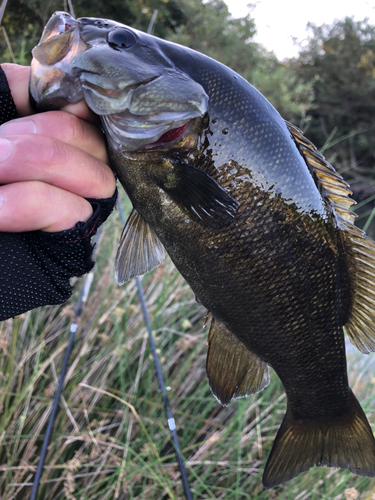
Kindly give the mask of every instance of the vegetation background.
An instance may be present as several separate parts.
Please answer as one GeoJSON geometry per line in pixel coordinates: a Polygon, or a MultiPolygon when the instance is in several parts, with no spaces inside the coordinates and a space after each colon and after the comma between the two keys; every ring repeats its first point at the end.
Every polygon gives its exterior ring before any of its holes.
{"type": "MultiPolygon", "coordinates": [[[[84,306],[38,499],[183,499],[184,495],[154,371],[135,283],[118,288],[113,281],[113,263],[121,228],[119,217],[116,213],[105,226],[99,241],[92,291],[84,306]]],[[[73,0],[75,17],[88,16],[111,18],[146,31],[155,8],[159,13],[153,34],[197,49],[233,68],[259,89],[275,106],[284,117],[299,126],[350,183],[357,201],[358,224],[374,236],[375,164],[375,26],[348,18],[329,26],[310,26],[309,44],[297,58],[282,62],[253,41],[256,27],[251,15],[241,19],[232,19],[224,2],[193,0],[73,0]]],[[[204,311],[171,263],[167,258],[161,267],[143,278],[147,303],[186,463],[192,492],[195,499],[375,499],[375,480],[358,477],[346,471],[317,468],[274,490],[264,490],[261,484],[261,474],[275,434],[285,411],[285,395],[277,377],[273,372],[271,384],[262,393],[222,408],[211,395],[205,374],[206,334],[202,329],[204,311]]],[[[81,284],[79,280],[74,297],[65,306],[41,308],[0,324],[0,498],[6,500],[28,498],[69,333],[69,328],[81,284]]],[[[55,10],[68,10],[67,2],[51,0],[9,0],[2,23],[11,46],[0,35],[0,61],[28,64],[46,21],[55,10]]],[[[350,382],[371,423],[375,425],[373,360],[348,347],[350,382]]]]}

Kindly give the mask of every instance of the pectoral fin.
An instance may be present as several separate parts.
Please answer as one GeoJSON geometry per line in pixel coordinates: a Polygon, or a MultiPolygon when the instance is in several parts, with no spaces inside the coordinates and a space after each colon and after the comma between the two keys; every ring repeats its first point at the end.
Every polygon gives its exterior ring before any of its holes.
{"type": "Polygon", "coordinates": [[[227,406],[232,399],[244,397],[262,390],[269,384],[270,379],[268,365],[252,352],[240,341],[223,325],[217,322],[213,318],[208,337],[208,351],[206,369],[209,381],[210,387],[214,395],[223,406],[227,406]]]}
{"type": "Polygon", "coordinates": [[[142,275],[158,266],[165,256],[164,249],[160,241],[150,226],[142,216],[134,209],[133,209],[123,229],[117,253],[115,265],[115,278],[117,283],[121,285],[132,278],[136,276],[142,275]]]}
{"type": "Polygon", "coordinates": [[[185,208],[191,218],[199,222],[219,229],[231,223],[235,217],[239,203],[234,199],[213,179],[207,174],[201,170],[184,162],[176,156],[169,159],[171,165],[171,169],[162,183],[161,187],[166,192],[179,204],[185,208]]]}

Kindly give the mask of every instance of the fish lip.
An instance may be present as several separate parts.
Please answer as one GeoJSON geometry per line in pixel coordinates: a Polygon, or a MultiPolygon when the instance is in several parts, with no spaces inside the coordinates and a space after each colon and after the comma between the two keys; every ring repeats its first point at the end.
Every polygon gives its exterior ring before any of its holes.
{"type": "Polygon", "coordinates": [[[53,15],[50,18],[46,25],[42,34],[41,40],[45,41],[52,37],[57,35],[49,34],[48,33],[53,25],[55,20],[55,27],[57,19],[64,22],[65,28],[67,24],[65,20],[69,19],[69,21],[72,25],[68,30],[64,29],[64,31],[60,30],[57,36],[67,31],[75,29],[78,25],[78,21],[72,16],[68,13],[64,11],[55,11],[53,15]]]}
{"type": "Polygon", "coordinates": [[[163,151],[178,143],[193,130],[190,124],[192,124],[198,119],[202,119],[206,112],[201,110],[195,113],[188,112],[180,114],[172,113],[162,114],[154,116],[135,116],[128,112],[110,115],[104,115],[101,117],[103,126],[106,133],[107,139],[112,148],[122,153],[126,153],[138,151],[163,151]],[[184,126],[187,122],[188,125],[185,130],[176,139],[166,142],[157,142],[163,135],[174,129],[184,126]]]}
{"type": "Polygon", "coordinates": [[[68,13],[61,11],[56,11],[47,23],[39,43],[32,51],[33,57],[31,64],[31,73],[29,85],[30,102],[36,103],[36,110],[43,111],[57,109],[68,103],[74,103],[83,99],[82,89],[77,77],[71,69],[71,64],[76,55],[86,51],[87,45],[81,40],[77,21],[68,13]]]}
{"type": "MultiPolygon", "coordinates": [[[[81,72],[79,76],[82,86],[86,86],[89,90],[90,89],[94,90],[105,97],[109,94],[114,97],[124,92],[128,92],[136,89],[153,81],[157,79],[161,75],[157,75],[150,77],[138,82],[131,83],[128,85],[116,88],[116,81],[111,80],[107,79],[106,81],[110,84],[105,87],[105,83],[100,85],[95,83],[89,79],[86,75],[92,75],[100,77],[102,75],[98,72],[86,70],[81,72]]],[[[79,71],[79,69],[75,65],[75,69],[79,71]]]]}
{"type": "Polygon", "coordinates": [[[113,149],[123,152],[131,152],[143,150],[158,149],[162,149],[163,143],[157,143],[158,139],[167,132],[175,128],[185,125],[189,120],[188,116],[178,120],[169,119],[168,122],[163,121],[151,123],[147,116],[142,122],[142,117],[133,116],[127,112],[119,115],[105,115],[101,117],[104,128],[107,132],[106,136],[113,149]],[[124,126],[124,115],[126,115],[126,123],[124,126]]]}

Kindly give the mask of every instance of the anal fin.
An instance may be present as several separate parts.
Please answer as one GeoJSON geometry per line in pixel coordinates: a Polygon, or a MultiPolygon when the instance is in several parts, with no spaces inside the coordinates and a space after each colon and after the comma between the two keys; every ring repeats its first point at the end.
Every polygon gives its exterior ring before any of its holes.
{"type": "Polygon", "coordinates": [[[115,277],[117,284],[122,285],[133,277],[142,275],[158,266],[165,256],[164,249],[160,241],[146,220],[134,209],[133,209],[123,229],[116,257],[115,266],[115,277]]]}
{"type": "Polygon", "coordinates": [[[208,337],[208,349],[206,369],[210,387],[214,395],[223,406],[227,406],[232,399],[244,397],[262,390],[269,384],[270,379],[268,365],[252,352],[239,340],[222,324],[212,319],[211,325],[208,337]]]}

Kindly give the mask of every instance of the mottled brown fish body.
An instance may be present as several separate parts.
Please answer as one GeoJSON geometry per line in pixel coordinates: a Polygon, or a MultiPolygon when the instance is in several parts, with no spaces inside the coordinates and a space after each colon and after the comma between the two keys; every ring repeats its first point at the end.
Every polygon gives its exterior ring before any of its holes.
{"type": "MultiPolygon", "coordinates": [[[[354,344],[364,352],[374,351],[375,264],[375,244],[354,226],[348,186],[298,129],[285,122],[263,96],[237,74],[206,56],[111,21],[84,18],[77,21],[69,18],[69,39],[74,46],[78,31],[80,36],[79,52],[70,62],[72,69],[57,87],[50,87],[49,79],[34,76],[53,69],[53,57],[44,55],[44,38],[34,54],[35,64],[30,88],[33,99],[41,109],[61,106],[61,95],[83,95],[89,106],[102,117],[114,170],[133,203],[134,209],[123,232],[116,264],[116,276],[119,284],[154,267],[164,258],[162,244],[201,302],[212,315],[208,344],[207,373],[212,391],[221,403],[262,390],[269,382],[268,365],[272,366],[282,381],[287,395],[288,408],[265,469],[263,480],[265,487],[276,486],[317,464],[348,468],[361,475],[375,476],[375,442],[366,417],[348,385],[343,326],[354,344]],[[71,90],[73,77],[82,83],[71,90]],[[106,77],[107,66],[112,78],[106,77]]],[[[66,14],[53,19],[51,31],[62,30],[66,14]]]]}
{"type": "MultiPolygon", "coordinates": [[[[347,380],[344,341],[340,317],[342,313],[340,293],[335,288],[344,266],[336,249],[341,245],[332,223],[319,220],[312,222],[309,216],[301,216],[294,205],[287,204],[277,196],[270,197],[265,191],[248,186],[228,189],[232,196],[241,202],[233,225],[219,230],[207,228],[192,220],[177,206],[168,206],[158,188],[153,192],[148,189],[146,197],[140,186],[146,185],[139,166],[133,170],[130,163],[124,170],[128,175],[118,172],[120,180],[127,188],[136,209],[148,220],[178,268],[192,288],[201,303],[249,348],[273,367],[281,378],[291,403],[294,399],[299,412],[308,417],[311,410],[321,412],[335,400],[346,400],[349,390],[347,380]],[[138,198],[147,202],[137,203],[138,198]],[[314,349],[308,350],[315,343],[314,349]]],[[[228,176],[228,183],[236,182],[235,176],[228,176]]]]}

